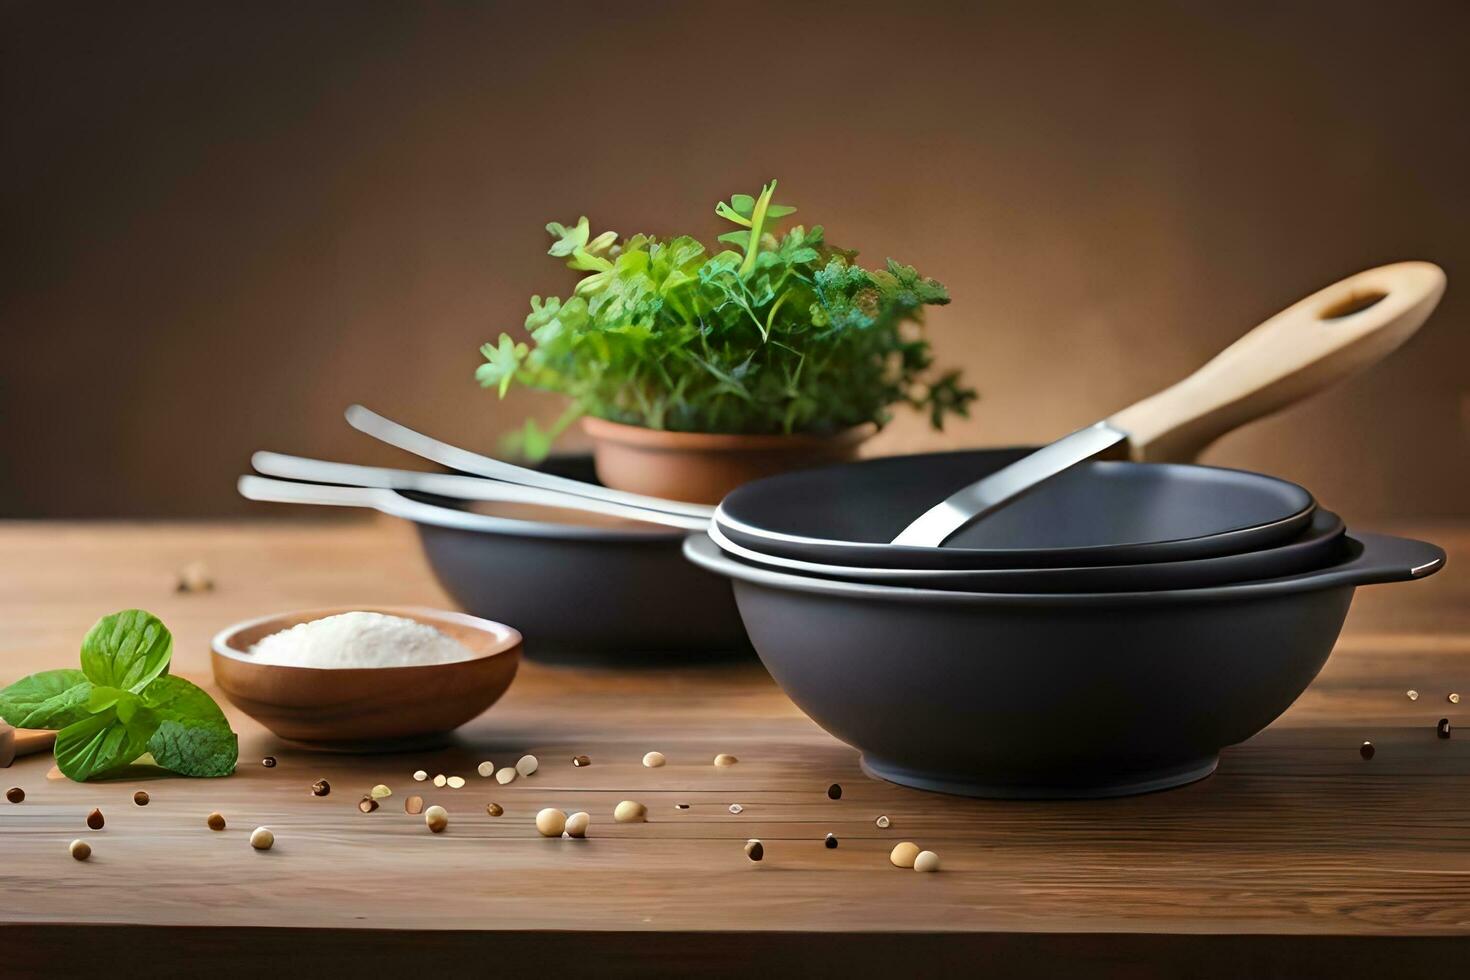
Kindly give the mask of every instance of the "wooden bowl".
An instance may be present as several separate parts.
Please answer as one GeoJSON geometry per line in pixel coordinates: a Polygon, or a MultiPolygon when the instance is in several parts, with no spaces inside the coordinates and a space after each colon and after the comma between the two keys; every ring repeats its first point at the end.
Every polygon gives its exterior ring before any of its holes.
{"type": "Polygon", "coordinates": [[[520,661],[522,637],[514,628],[463,614],[420,608],[384,607],[350,607],[298,611],[255,619],[230,626],[213,637],[211,658],[215,679],[231,702],[281,738],[338,751],[372,751],[417,747],[443,739],[454,729],[478,716],[497,701],[513,681],[520,661]],[[264,637],[305,622],[352,611],[366,611],[409,618],[438,629],[466,646],[474,655],[463,661],[398,667],[318,668],[254,663],[247,650],[264,637]]]}

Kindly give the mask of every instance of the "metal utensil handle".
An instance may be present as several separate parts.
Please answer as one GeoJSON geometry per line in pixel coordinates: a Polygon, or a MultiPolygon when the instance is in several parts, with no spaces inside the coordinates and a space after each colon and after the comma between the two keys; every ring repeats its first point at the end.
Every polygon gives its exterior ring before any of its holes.
{"type": "Polygon", "coordinates": [[[689,530],[702,530],[710,524],[707,520],[571,494],[545,488],[519,485],[477,477],[446,474],[433,474],[333,462],[262,451],[252,455],[252,464],[258,472],[274,477],[350,485],[354,487],[417,491],[464,500],[519,503],[592,513],[689,530]]]}
{"type": "Polygon", "coordinates": [[[357,430],[388,444],[462,472],[525,486],[536,486],[594,499],[709,520],[713,517],[713,507],[669,500],[606,488],[585,482],[552,475],[470,452],[417,432],[359,405],[353,405],[345,412],[348,423],[357,430]]]}

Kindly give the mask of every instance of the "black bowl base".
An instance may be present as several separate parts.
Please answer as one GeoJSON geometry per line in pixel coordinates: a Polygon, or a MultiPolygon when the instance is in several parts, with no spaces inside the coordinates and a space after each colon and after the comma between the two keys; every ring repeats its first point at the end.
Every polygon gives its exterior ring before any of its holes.
{"type": "Polygon", "coordinates": [[[870,775],[903,786],[952,795],[993,799],[1098,799],[1136,795],[1179,787],[1202,779],[1214,773],[1219,761],[1218,754],[1179,765],[1150,770],[1133,771],[1117,781],[1034,784],[994,782],[968,777],[919,771],[888,763],[864,753],[861,759],[862,769],[870,775]]]}

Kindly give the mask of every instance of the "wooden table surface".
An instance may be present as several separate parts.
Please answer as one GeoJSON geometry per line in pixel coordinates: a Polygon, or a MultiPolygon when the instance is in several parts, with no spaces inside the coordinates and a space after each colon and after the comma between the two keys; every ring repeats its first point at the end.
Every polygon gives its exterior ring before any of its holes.
{"type": "MultiPolygon", "coordinates": [[[[1423,583],[1360,590],[1337,651],[1310,690],[1268,731],[1225,752],[1217,775],[1183,789],[1122,800],[1062,803],[964,800],[904,789],[864,777],[855,753],[808,722],[753,663],[621,671],[525,666],[507,696],[444,749],[356,758],[288,747],[229,707],[243,750],[236,775],[215,781],[157,778],[80,785],[48,777],[49,756],[18,760],[0,779],[27,791],[23,804],[0,803],[0,976],[26,976],[104,961],[114,973],[160,976],[208,961],[211,976],[459,965],[490,972],[521,964],[606,975],[776,972],[939,974],[992,970],[1002,976],[1408,976],[1463,965],[1470,951],[1470,637],[1470,524],[1399,527],[1449,547],[1449,570],[1423,583]],[[548,840],[535,834],[533,816],[546,805],[593,815],[589,840],[548,840]],[[886,854],[898,840],[912,840],[942,855],[937,875],[891,868],[886,854]],[[505,787],[475,775],[479,760],[508,764],[526,752],[542,760],[536,775],[505,787]],[[411,792],[448,807],[452,824],[440,837],[402,809],[411,792]],[[610,813],[622,798],[647,804],[648,824],[614,824],[610,813]],[[415,768],[467,777],[465,789],[439,789],[410,779],[415,768]],[[380,781],[395,791],[376,814],[359,813],[357,799],[380,781]],[[246,838],[258,824],[275,829],[275,850],[255,853],[246,838]],[[66,845],[81,836],[95,846],[89,863],[73,862],[66,845]],[[1466,722],[1465,737],[1436,738],[1439,717],[1466,722]],[[766,860],[750,864],[742,846],[752,836],[765,841],[766,860]],[[96,805],[107,817],[105,830],[88,832],[83,818],[96,805]],[[227,833],[204,828],[210,810],[227,815],[227,833]],[[639,764],[653,748],[669,758],[663,769],[639,764]],[[709,764],[720,751],[740,757],[728,770],[709,764]],[[334,786],[324,799],[307,790],[320,777],[334,786]],[[139,787],[152,794],[146,809],[130,802],[139,787]],[[1371,762],[1358,754],[1364,738],[1378,747],[1371,762]]],[[[406,528],[393,522],[319,523],[0,523],[0,682],[76,662],[79,640],[98,616],[133,605],[157,612],[175,633],[175,671],[211,689],[207,643],[218,628],[242,618],[294,608],[382,603],[446,605],[406,528]],[[175,593],[176,569],[193,559],[206,562],[218,588],[202,595],[175,593]]]]}

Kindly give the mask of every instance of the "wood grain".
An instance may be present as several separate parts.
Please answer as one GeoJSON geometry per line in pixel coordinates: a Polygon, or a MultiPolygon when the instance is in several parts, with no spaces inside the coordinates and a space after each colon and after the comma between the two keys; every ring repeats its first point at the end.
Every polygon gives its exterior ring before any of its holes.
{"type": "MultiPolygon", "coordinates": [[[[1403,527],[1451,549],[1450,570],[1421,584],[1360,591],[1343,640],[1320,678],[1280,722],[1226,754],[1216,776],[1180,790],[1123,800],[1053,803],[971,801],[903,789],[862,776],[855,753],[807,722],[755,664],[618,672],[525,666],[507,695],[443,750],[350,758],[289,748],[231,709],[243,745],[240,771],[228,780],[129,779],[87,785],[46,779],[49,757],[20,759],[0,778],[27,791],[24,804],[0,804],[0,943],[21,977],[104,950],[136,949],[140,973],[208,954],[231,976],[290,962],[380,966],[421,963],[603,963],[602,973],[718,974],[779,965],[818,974],[845,964],[932,972],[996,956],[1008,975],[1179,975],[1208,976],[1411,973],[1464,958],[1470,933],[1470,592],[1457,564],[1470,553],[1470,526],[1403,527]],[[533,816],[544,805],[593,814],[589,840],[547,840],[535,835],[533,816]],[[940,852],[944,870],[927,876],[890,867],[885,853],[905,838],[940,852]],[[475,775],[479,760],[509,764],[528,751],[542,760],[538,773],[504,787],[475,775]],[[402,807],[411,792],[449,808],[450,830],[436,837],[402,807]],[[610,811],[621,798],[648,804],[648,824],[614,824],[610,811]],[[467,777],[464,790],[438,789],[410,778],[415,768],[467,777]],[[356,800],[379,781],[395,790],[375,814],[359,813],[356,800]],[[255,853],[245,839],[260,824],[275,829],[276,848],[255,853]],[[1464,719],[1467,737],[1436,738],[1438,718],[1464,719]],[[65,853],[75,836],[92,842],[95,856],[83,865],[65,853]],[[766,842],[765,861],[751,865],[741,847],[750,836],[766,842]],[[108,817],[104,831],[88,832],[83,817],[95,805],[108,817]],[[230,820],[224,834],[203,827],[211,809],[230,820]],[[652,748],[670,764],[647,770],[639,761],[652,748]],[[720,751],[740,757],[728,770],[709,764],[720,751]],[[324,799],[308,792],[319,777],[334,787],[324,799]],[[1358,756],[1364,738],[1378,747],[1373,761],[1358,756]],[[152,796],[147,808],[130,802],[139,787],[152,796]],[[838,802],[824,794],[832,781],[845,788],[838,802]]],[[[0,681],[73,661],[80,638],[97,616],[134,604],[155,610],[176,633],[175,670],[209,687],[208,638],[227,623],[276,610],[346,604],[443,604],[406,529],[388,521],[357,524],[11,524],[0,527],[0,681]],[[212,593],[175,594],[175,569],[203,559],[218,585],[212,593]]]]}

